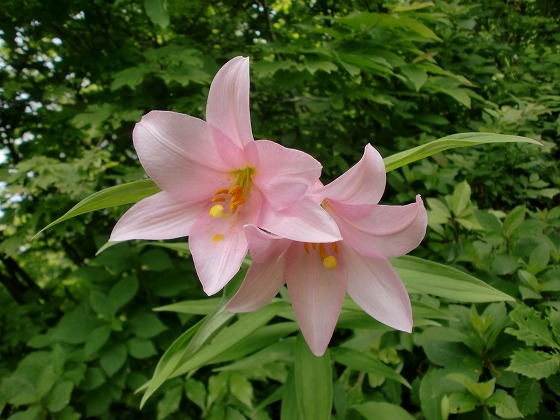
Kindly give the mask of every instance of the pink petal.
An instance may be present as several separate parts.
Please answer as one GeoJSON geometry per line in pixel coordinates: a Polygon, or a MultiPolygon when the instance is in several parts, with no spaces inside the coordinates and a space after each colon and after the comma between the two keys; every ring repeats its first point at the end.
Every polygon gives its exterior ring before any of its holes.
{"type": "Polygon", "coordinates": [[[291,242],[278,236],[267,233],[253,225],[244,225],[244,232],[248,243],[250,252],[253,262],[264,263],[277,259],[284,254],[291,242]]]}
{"type": "Polygon", "coordinates": [[[254,191],[247,199],[246,203],[239,207],[237,213],[229,217],[212,218],[208,212],[211,205],[207,205],[193,225],[189,238],[190,249],[198,276],[203,286],[204,291],[209,295],[215,294],[225,286],[239,270],[248,250],[248,244],[242,226],[254,222],[258,214],[262,197],[258,191],[254,191]]]}
{"type": "Polygon", "coordinates": [[[322,188],[315,190],[312,194],[328,200],[346,204],[359,205],[366,205],[377,204],[381,198],[385,189],[386,181],[386,175],[385,166],[382,157],[369,143],[365,148],[364,154],[361,160],[351,168],[332,182],[322,188]]]}
{"type": "Polygon", "coordinates": [[[345,243],[364,255],[392,258],[406,254],[417,247],[425,236],[427,225],[427,214],[420,196],[417,196],[415,203],[403,206],[387,206],[383,205],[371,206],[370,211],[360,216],[353,213],[351,206],[346,206],[331,202],[331,215],[336,220],[344,238],[345,243]]]}
{"type": "Polygon", "coordinates": [[[308,154],[298,150],[287,148],[279,144],[266,140],[258,140],[248,145],[245,150],[248,162],[257,170],[254,179],[255,185],[263,192],[271,206],[276,210],[280,210],[290,205],[302,197],[307,191],[318,179],[321,173],[321,164],[308,154]]]}
{"type": "Polygon", "coordinates": [[[303,335],[311,350],[317,356],[323,355],[333,334],[343,302],[346,286],[344,276],[344,268],[341,260],[335,270],[329,270],[324,267],[322,261],[317,252],[313,250],[307,254],[302,243],[293,243],[286,253],[285,278],[295,314],[303,335]]]}
{"type": "Polygon", "coordinates": [[[195,220],[203,207],[205,203],[188,203],[178,200],[167,192],[162,191],[138,202],[127,211],[116,224],[111,234],[110,241],[122,241],[134,239],[143,239],[150,240],[169,239],[188,236],[195,220]]]}
{"type": "Polygon", "coordinates": [[[347,291],[351,298],[371,316],[380,322],[396,329],[408,332],[412,332],[412,314],[410,301],[406,290],[401,280],[387,259],[380,258],[364,257],[343,242],[341,246],[346,269],[347,291]]]}
{"type": "Polygon", "coordinates": [[[142,119],[135,127],[133,133],[133,138],[136,151],[144,169],[160,188],[185,201],[195,202],[206,198],[210,198],[217,189],[224,188],[231,179],[231,175],[227,173],[223,162],[209,133],[205,122],[187,115],[172,112],[160,111],[153,111],[146,115],[142,119]]]}
{"type": "Polygon", "coordinates": [[[247,242],[242,231],[242,226],[237,224],[236,216],[229,219],[223,218],[212,219],[208,214],[201,214],[194,224],[189,237],[189,245],[197,273],[206,294],[213,295],[222,289],[233,277],[239,271],[248,249],[247,242]]]}
{"type": "Polygon", "coordinates": [[[235,57],[226,63],[217,73],[211,85],[208,97],[206,112],[206,119],[209,124],[218,129],[242,148],[253,140],[250,117],[249,98],[250,89],[249,66],[249,59],[242,57],[235,57]]]}
{"type": "Polygon", "coordinates": [[[333,242],[341,240],[340,232],[335,222],[327,213],[323,208],[308,197],[304,197],[287,208],[281,211],[274,211],[265,201],[261,210],[261,216],[258,225],[259,227],[284,238],[302,242],[333,242]]]}
{"type": "Polygon", "coordinates": [[[225,309],[232,312],[248,312],[257,310],[264,306],[278,294],[284,283],[284,258],[280,257],[267,263],[257,263],[253,261],[239,290],[227,304],[225,309]]]}

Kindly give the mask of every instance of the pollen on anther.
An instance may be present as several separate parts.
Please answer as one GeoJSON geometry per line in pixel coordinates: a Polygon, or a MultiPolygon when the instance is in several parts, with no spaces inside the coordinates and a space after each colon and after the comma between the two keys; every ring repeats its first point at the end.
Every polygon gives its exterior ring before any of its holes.
{"type": "Polygon", "coordinates": [[[229,190],[227,189],[219,189],[214,192],[214,195],[228,194],[229,192],[229,190]]]}
{"type": "Polygon", "coordinates": [[[226,198],[224,197],[213,197],[211,201],[212,202],[221,202],[226,201],[226,198]]]}
{"type": "Polygon", "coordinates": [[[335,269],[337,265],[337,259],[333,256],[327,256],[327,257],[323,259],[323,264],[326,269],[331,270],[335,269]]]}
{"type": "Polygon", "coordinates": [[[209,215],[214,218],[218,218],[222,217],[224,209],[224,208],[221,204],[217,204],[213,206],[212,206],[209,211],[209,215]]]}

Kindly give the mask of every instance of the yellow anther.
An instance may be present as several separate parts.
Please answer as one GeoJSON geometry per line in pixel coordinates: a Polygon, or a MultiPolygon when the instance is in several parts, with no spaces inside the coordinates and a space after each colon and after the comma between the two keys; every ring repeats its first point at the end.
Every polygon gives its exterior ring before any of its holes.
{"type": "Polygon", "coordinates": [[[223,216],[224,207],[220,204],[215,204],[217,205],[212,206],[209,211],[209,215],[214,218],[219,218],[223,216]]]}
{"type": "Polygon", "coordinates": [[[215,197],[210,201],[215,202],[221,202],[226,201],[226,198],[224,197],[215,197]]]}
{"type": "Polygon", "coordinates": [[[331,270],[335,269],[337,264],[337,259],[333,256],[327,256],[327,257],[323,259],[323,264],[326,269],[331,270]]]}
{"type": "Polygon", "coordinates": [[[228,194],[229,192],[229,190],[227,189],[219,189],[214,192],[214,195],[228,194]]]}
{"type": "Polygon", "coordinates": [[[241,196],[243,193],[243,188],[239,185],[235,185],[227,192],[233,196],[241,196]]]}

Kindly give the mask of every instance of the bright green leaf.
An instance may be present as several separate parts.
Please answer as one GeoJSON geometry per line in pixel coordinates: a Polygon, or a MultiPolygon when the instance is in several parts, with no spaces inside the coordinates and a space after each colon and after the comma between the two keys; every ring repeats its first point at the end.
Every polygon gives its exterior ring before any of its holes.
{"type": "Polygon", "coordinates": [[[390,261],[399,274],[406,286],[409,293],[427,294],[442,297],[457,301],[470,302],[514,301],[515,300],[506,294],[495,289],[483,282],[468,274],[444,265],[414,257],[408,256],[404,256],[390,261]]]}
{"type": "Polygon", "coordinates": [[[538,379],[542,379],[552,375],[559,371],[560,367],[560,356],[557,354],[552,354],[540,351],[529,349],[522,349],[515,352],[512,358],[510,366],[506,369],[518,373],[530,378],[538,379]]]}
{"type": "Polygon", "coordinates": [[[294,382],[298,406],[299,411],[303,419],[326,420],[330,419],[332,406],[333,389],[332,372],[332,365],[328,349],[322,357],[318,357],[312,354],[302,335],[299,334],[296,342],[294,372],[294,382]]]}
{"type": "Polygon", "coordinates": [[[49,224],[38,232],[35,236],[47,229],[61,222],[86,213],[120,205],[136,203],[142,199],[148,197],[161,191],[150,178],[148,179],[114,186],[97,192],[82,200],[66,213],[62,216],[49,224]]]}
{"type": "Polygon", "coordinates": [[[384,159],[387,173],[388,172],[443,151],[454,148],[458,148],[493,143],[528,143],[541,146],[541,142],[525,137],[481,132],[479,133],[463,133],[447,136],[402,152],[397,153],[384,159]]]}

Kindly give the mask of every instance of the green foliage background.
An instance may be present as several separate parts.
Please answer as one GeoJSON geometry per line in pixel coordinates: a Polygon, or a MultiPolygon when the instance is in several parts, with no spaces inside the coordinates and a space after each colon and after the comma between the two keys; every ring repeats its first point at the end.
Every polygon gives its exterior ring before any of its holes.
{"type": "Polygon", "coordinates": [[[172,110],[203,118],[209,83],[220,66],[236,54],[251,57],[251,111],[255,138],[266,138],[309,152],[323,163],[325,182],[337,176],[358,160],[368,142],[386,156],[458,131],[479,131],[522,135],[541,140],[545,146],[493,145],[443,153],[391,172],[384,203],[404,204],[421,192],[430,210],[429,233],[416,255],[469,272],[515,298],[517,302],[462,304],[442,296],[414,296],[415,332],[411,335],[391,331],[366,317],[343,316],[332,342],[333,418],[444,419],[457,413],[457,418],[551,418],[559,411],[560,379],[560,275],[560,181],[558,143],[560,131],[560,6],[555,0],[353,1],[260,1],[100,0],[26,1],[4,0],[0,9],[0,135],[2,139],[0,245],[0,416],[11,419],[146,418],[239,419],[296,418],[303,410],[280,399],[306,380],[293,373],[294,352],[302,349],[284,307],[257,316],[264,326],[257,346],[255,337],[165,383],[139,412],[140,395],[134,392],[150,379],[163,352],[217,303],[205,298],[183,243],[123,243],[95,256],[126,206],[88,214],[57,225],[31,242],[32,236],[83,198],[106,187],[145,177],[132,148],[131,129],[143,114],[153,109],[172,110]],[[194,303],[156,312],[152,308],[187,300],[194,303]]]}

